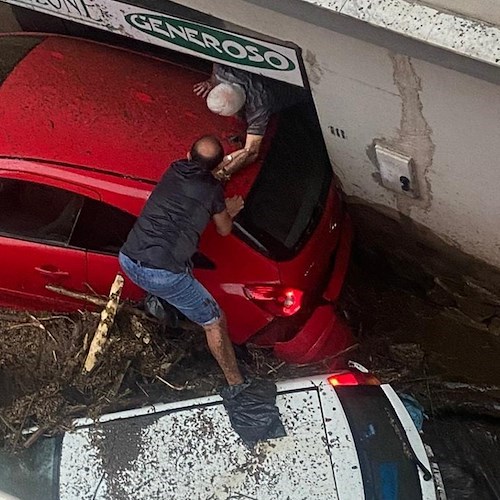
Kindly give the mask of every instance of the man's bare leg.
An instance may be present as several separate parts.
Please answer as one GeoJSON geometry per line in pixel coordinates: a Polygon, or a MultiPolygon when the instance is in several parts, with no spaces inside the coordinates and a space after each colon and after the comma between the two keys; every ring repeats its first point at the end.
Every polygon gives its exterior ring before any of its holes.
{"type": "Polygon", "coordinates": [[[237,385],[243,383],[244,380],[238,367],[233,347],[228,334],[226,321],[224,314],[216,323],[202,327],[205,331],[209,348],[214,357],[222,370],[229,385],[237,385]]]}

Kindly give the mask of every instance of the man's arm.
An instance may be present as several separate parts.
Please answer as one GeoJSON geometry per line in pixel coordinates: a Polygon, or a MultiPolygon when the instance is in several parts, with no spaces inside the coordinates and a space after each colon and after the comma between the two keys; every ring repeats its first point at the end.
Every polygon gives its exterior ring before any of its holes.
{"type": "Polygon", "coordinates": [[[241,211],[244,205],[243,197],[237,195],[226,199],[226,209],[219,213],[213,215],[213,220],[216,226],[217,232],[222,236],[226,236],[230,234],[232,229],[232,221],[235,216],[241,211]]]}
{"type": "Polygon", "coordinates": [[[237,150],[230,154],[225,156],[223,161],[215,173],[216,178],[220,180],[228,180],[231,175],[243,168],[243,167],[256,161],[259,154],[263,136],[259,135],[247,134],[245,146],[243,149],[237,150]]]}

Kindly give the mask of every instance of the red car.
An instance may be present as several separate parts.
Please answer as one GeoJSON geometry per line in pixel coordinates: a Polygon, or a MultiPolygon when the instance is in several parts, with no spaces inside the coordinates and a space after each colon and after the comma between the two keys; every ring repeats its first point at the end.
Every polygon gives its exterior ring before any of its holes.
{"type": "MultiPolygon", "coordinates": [[[[0,211],[0,302],[1,306],[63,310],[74,309],[83,305],[46,289],[46,284],[55,284],[71,290],[106,295],[118,269],[117,253],[154,185],[172,161],[184,157],[195,137],[211,132],[222,138],[227,152],[238,148],[244,137],[244,123],[212,114],[192,90],[193,84],[207,77],[195,70],[114,47],[68,37],[37,35],[0,35],[0,211]]],[[[227,195],[240,194],[245,197],[245,209],[236,219],[234,234],[221,238],[211,225],[203,235],[194,273],[226,311],[232,340],[239,344],[249,341],[262,345],[274,345],[276,354],[289,361],[309,362],[348,346],[351,336],[336,315],[331,304],[338,297],[348,265],[352,233],[350,220],[332,183],[332,172],[319,130],[302,120],[298,111],[290,110],[275,118],[266,135],[261,160],[234,175],[226,187],[227,195]]],[[[123,297],[136,300],[142,297],[142,291],[127,282],[123,297]]]]}

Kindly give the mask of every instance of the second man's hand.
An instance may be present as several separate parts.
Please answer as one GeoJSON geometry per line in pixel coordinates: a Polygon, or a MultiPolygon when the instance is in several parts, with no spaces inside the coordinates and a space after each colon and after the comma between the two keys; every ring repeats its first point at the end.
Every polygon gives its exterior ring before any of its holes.
{"type": "Polygon", "coordinates": [[[193,92],[200,97],[204,98],[208,97],[207,96],[214,86],[214,85],[210,78],[209,80],[204,81],[198,83],[193,86],[193,92]]]}
{"type": "Polygon", "coordinates": [[[246,148],[239,150],[235,151],[232,153],[225,156],[223,160],[218,167],[214,174],[217,179],[221,181],[228,181],[233,173],[237,172],[239,170],[246,164],[249,152],[246,148]]]}
{"type": "Polygon", "coordinates": [[[242,210],[244,206],[244,202],[243,198],[239,195],[236,195],[230,198],[226,198],[225,203],[226,201],[226,208],[231,218],[233,218],[242,210]]]}

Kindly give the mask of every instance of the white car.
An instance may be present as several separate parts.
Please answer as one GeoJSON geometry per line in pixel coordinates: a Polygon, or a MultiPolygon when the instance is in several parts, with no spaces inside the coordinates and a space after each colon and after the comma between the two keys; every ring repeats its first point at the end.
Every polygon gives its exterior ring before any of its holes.
{"type": "Polygon", "coordinates": [[[430,461],[419,433],[399,397],[389,385],[373,385],[370,377],[359,371],[354,370],[278,383],[278,403],[287,437],[261,442],[252,450],[245,446],[231,427],[220,397],[212,396],[146,407],[102,416],[98,423],[88,419],[78,420],[74,431],[65,433],[62,437],[42,439],[22,457],[0,457],[0,489],[22,500],[165,499],[226,499],[283,500],[302,499],[379,500],[445,499],[445,494],[437,465],[430,461]]]}

